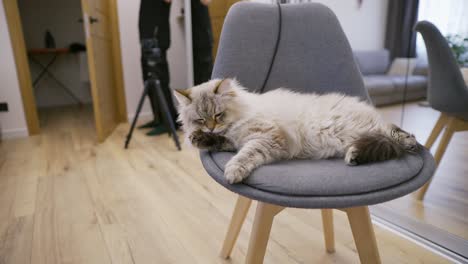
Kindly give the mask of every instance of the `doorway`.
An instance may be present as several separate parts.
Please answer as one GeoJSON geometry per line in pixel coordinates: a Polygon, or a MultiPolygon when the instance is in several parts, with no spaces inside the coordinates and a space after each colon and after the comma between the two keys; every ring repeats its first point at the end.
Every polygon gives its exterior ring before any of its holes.
{"type": "Polygon", "coordinates": [[[74,0],[70,1],[50,0],[33,1],[21,0],[3,0],[11,38],[29,134],[33,135],[39,133],[40,128],[45,131],[59,127],[67,127],[71,117],[81,122],[94,131],[88,135],[95,135],[93,139],[102,142],[110,135],[118,123],[127,121],[126,107],[122,77],[122,69],[120,53],[120,41],[118,27],[117,6],[115,0],[74,0]],[[60,118],[62,114],[68,117],[60,118]],[[65,122],[60,124],[55,122],[65,122]]]}
{"type": "MultiPolygon", "coordinates": [[[[69,127],[69,118],[60,118],[64,115],[75,116],[87,124],[93,122],[92,100],[85,41],[85,35],[83,24],[81,4],[80,0],[61,1],[57,0],[44,0],[38,1],[18,0],[18,5],[28,59],[36,108],[38,112],[39,124],[43,133],[55,129],[69,127]]],[[[95,126],[86,126],[93,132],[95,126]]]]}

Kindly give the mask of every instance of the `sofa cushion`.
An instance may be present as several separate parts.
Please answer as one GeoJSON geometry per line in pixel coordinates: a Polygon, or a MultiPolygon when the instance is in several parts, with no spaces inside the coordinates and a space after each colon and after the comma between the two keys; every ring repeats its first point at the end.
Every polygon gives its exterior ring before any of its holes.
{"type": "Polygon", "coordinates": [[[413,76],[408,76],[407,79],[403,76],[388,76],[392,82],[397,92],[401,92],[404,90],[405,86],[405,81],[407,84],[407,91],[425,91],[427,86],[427,77],[419,75],[411,75],[413,76]]]}
{"type": "Polygon", "coordinates": [[[422,75],[427,77],[428,75],[428,65],[427,61],[421,60],[423,59],[418,59],[418,60],[415,67],[413,71],[413,75],[422,75]]]}
{"type": "Polygon", "coordinates": [[[391,64],[387,73],[387,75],[398,76],[404,75],[408,72],[409,75],[413,74],[413,72],[415,68],[417,63],[417,59],[415,58],[395,58],[391,64]]]}
{"type": "Polygon", "coordinates": [[[361,72],[363,75],[380,74],[385,74],[389,67],[390,62],[389,51],[387,50],[378,50],[376,51],[355,51],[354,56],[361,72]]]}
{"type": "MultiPolygon", "coordinates": [[[[393,93],[373,95],[372,96],[372,103],[376,106],[381,106],[394,104],[403,102],[403,92],[397,92],[393,93]]],[[[426,98],[426,92],[424,91],[417,91],[413,92],[411,91],[407,91],[405,95],[405,101],[410,101],[421,100],[425,98],[426,98]]]]}
{"type": "Polygon", "coordinates": [[[404,91],[405,83],[405,76],[372,75],[368,76],[363,76],[365,86],[371,98],[372,103],[376,106],[379,106],[403,102],[403,95],[407,101],[410,101],[422,99],[426,97],[427,81],[427,76],[417,75],[408,76],[406,92],[404,91]]]}
{"type": "Polygon", "coordinates": [[[363,76],[364,83],[366,88],[371,96],[373,95],[384,94],[392,93],[395,91],[395,87],[392,81],[392,79],[385,75],[369,75],[367,76],[363,76]]]}

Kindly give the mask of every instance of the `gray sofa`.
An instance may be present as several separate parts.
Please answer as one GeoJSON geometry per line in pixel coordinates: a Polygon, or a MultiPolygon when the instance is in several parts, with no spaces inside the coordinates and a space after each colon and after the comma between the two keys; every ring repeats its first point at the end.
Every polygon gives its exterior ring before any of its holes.
{"type": "MultiPolygon", "coordinates": [[[[388,50],[380,50],[376,51],[355,51],[354,55],[359,68],[363,76],[365,86],[375,106],[378,106],[399,103],[403,101],[404,88],[405,84],[405,75],[388,75],[387,73],[391,65],[390,58],[388,50]]],[[[426,67],[418,63],[414,68],[412,74],[408,76],[406,95],[406,101],[412,101],[426,98],[427,80],[427,72],[426,67]]],[[[403,70],[405,73],[406,67],[403,70]]]]}

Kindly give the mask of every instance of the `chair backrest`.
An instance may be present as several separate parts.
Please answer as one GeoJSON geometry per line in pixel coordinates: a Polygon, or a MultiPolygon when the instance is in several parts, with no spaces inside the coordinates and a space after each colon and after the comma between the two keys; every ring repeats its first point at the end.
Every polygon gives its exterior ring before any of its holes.
{"type": "Polygon", "coordinates": [[[243,86],[247,86],[251,91],[267,91],[280,87],[286,87],[299,92],[314,92],[318,93],[339,92],[369,100],[362,78],[354,59],[350,46],[336,17],[330,9],[321,4],[316,3],[294,4],[279,5],[244,2],[239,2],[232,6],[225,20],[212,76],[214,78],[236,77],[243,86]]]}
{"type": "Polygon", "coordinates": [[[415,30],[421,34],[424,40],[426,46],[429,63],[429,72],[428,99],[429,103],[433,108],[443,112],[456,113],[466,111],[468,102],[468,91],[458,64],[446,40],[437,28],[431,23],[427,21],[421,21],[416,24],[415,30]]]}

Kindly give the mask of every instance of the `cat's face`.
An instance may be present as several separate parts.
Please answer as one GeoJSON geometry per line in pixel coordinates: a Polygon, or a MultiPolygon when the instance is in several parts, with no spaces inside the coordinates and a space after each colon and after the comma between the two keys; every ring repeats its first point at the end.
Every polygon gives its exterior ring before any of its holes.
{"type": "Polygon", "coordinates": [[[223,135],[232,123],[239,119],[239,115],[240,105],[238,101],[234,80],[228,79],[215,79],[186,90],[176,90],[175,95],[179,103],[179,119],[182,123],[185,133],[189,135],[195,131],[211,132],[223,135]]]}

